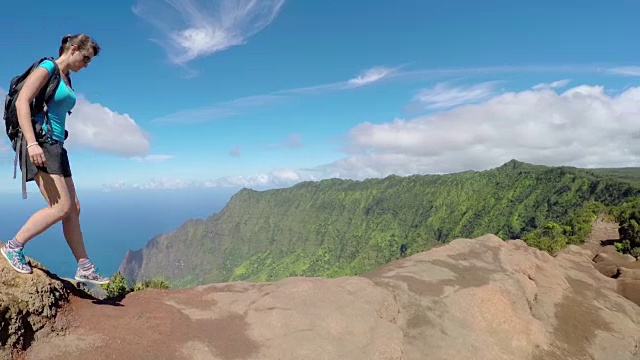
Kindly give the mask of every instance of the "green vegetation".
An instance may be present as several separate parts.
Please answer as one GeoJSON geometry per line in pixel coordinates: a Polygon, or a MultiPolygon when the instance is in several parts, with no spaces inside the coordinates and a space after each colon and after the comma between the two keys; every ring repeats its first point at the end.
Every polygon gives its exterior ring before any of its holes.
{"type": "Polygon", "coordinates": [[[136,291],[140,291],[148,288],[165,289],[171,288],[170,287],[169,281],[160,277],[136,283],[130,287],[127,285],[127,281],[121,273],[117,272],[109,283],[101,286],[105,291],[106,293],[105,299],[112,299],[122,297],[129,293],[136,291]]]}
{"type": "Polygon", "coordinates": [[[640,257],[640,198],[634,198],[612,209],[610,213],[619,224],[619,231],[620,241],[615,243],[616,248],[619,252],[629,254],[637,258],[640,257]]]}
{"type": "Polygon", "coordinates": [[[459,238],[471,238],[492,233],[504,239],[522,239],[532,246],[554,253],[568,244],[579,244],[585,240],[596,217],[640,194],[640,172],[607,172],[564,167],[550,167],[511,161],[495,169],[442,175],[389,176],[385,178],[360,181],[333,179],[316,182],[304,182],[290,188],[265,191],[242,190],[234,195],[223,211],[204,221],[194,221],[169,234],[156,238],[143,251],[144,263],[134,272],[139,279],[163,275],[179,287],[215,282],[240,280],[271,281],[290,276],[313,276],[332,277],[365,273],[400,257],[399,246],[406,244],[410,255],[459,238]],[[182,268],[175,265],[183,260],[186,265],[182,268]]]}
{"type": "Polygon", "coordinates": [[[590,169],[591,172],[595,174],[600,176],[612,178],[621,179],[631,182],[635,185],[640,186],[640,168],[632,168],[628,167],[626,168],[608,168],[590,169]]]}
{"type": "Polygon", "coordinates": [[[602,203],[591,201],[586,201],[581,207],[571,211],[569,216],[567,216],[563,226],[553,221],[548,222],[542,227],[532,231],[522,238],[528,245],[553,254],[556,253],[568,245],[578,245],[583,243],[587,239],[592,228],[593,221],[608,210],[602,203]]]}

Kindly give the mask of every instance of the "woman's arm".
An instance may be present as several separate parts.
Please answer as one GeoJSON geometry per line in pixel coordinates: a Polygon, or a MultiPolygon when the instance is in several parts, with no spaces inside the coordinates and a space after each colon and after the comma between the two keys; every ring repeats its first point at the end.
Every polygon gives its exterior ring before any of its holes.
{"type": "Polygon", "coordinates": [[[38,66],[26,79],[16,101],[16,111],[21,130],[28,144],[36,143],[36,138],[32,127],[30,105],[40,90],[47,81],[49,76],[48,70],[38,66]]]}

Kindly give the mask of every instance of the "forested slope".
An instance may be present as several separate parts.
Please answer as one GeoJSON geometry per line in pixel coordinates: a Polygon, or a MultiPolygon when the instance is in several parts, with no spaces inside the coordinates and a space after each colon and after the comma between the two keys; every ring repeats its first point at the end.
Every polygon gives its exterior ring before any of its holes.
{"type": "Polygon", "coordinates": [[[549,167],[511,161],[496,169],[441,175],[390,176],[386,178],[361,181],[335,179],[301,183],[290,188],[265,191],[242,190],[234,195],[222,211],[205,220],[188,222],[174,232],[154,238],[144,249],[128,253],[121,266],[121,270],[129,280],[134,281],[160,276],[170,279],[178,286],[234,280],[274,280],[289,276],[334,276],[358,274],[371,270],[400,256],[399,247],[406,243],[409,254],[425,250],[458,237],[475,237],[491,232],[504,239],[523,238],[531,245],[552,252],[570,243],[580,243],[588,233],[597,213],[640,195],[640,189],[626,173],[622,177],[615,173],[597,172],[567,167],[549,167]]]}

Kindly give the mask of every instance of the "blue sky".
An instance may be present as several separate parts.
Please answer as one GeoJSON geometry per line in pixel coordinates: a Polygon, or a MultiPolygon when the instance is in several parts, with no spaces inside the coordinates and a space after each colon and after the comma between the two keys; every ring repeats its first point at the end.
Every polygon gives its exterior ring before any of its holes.
{"type": "MultiPolygon", "coordinates": [[[[61,37],[68,33],[84,32],[95,38],[104,50],[88,67],[72,77],[80,98],[66,125],[71,134],[67,143],[77,188],[104,190],[217,186],[282,187],[301,181],[336,177],[360,179],[370,177],[480,170],[497,166],[513,158],[541,164],[592,167],[640,166],[640,64],[636,37],[640,2],[625,1],[613,6],[604,1],[577,2],[539,1],[531,4],[509,1],[351,1],[229,0],[115,1],[76,7],[52,7],[45,1],[8,3],[0,14],[5,34],[0,41],[0,91],[4,94],[10,79],[41,56],[56,56],[61,37]]],[[[0,144],[0,192],[20,192],[19,179],[13,179],[13,154],[5,137],[0,144]]]]}

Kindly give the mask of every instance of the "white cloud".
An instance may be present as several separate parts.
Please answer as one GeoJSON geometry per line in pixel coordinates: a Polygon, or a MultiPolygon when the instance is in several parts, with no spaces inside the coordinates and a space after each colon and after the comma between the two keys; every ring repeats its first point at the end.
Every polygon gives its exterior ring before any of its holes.
{"type": "Polygon", "coordinates": [[[389,174],[436,173],[488,168],[497,166],[511,159],[550,165],[567,165],[583,167],[618,166],[640,166],[640,88],[631,88],[614,97],[606,94],[602,86],[581,85],[559,94],[549,89],[505,93],[494,97],[484,103],[460,106],[452,110],[409,120],[397,120],[379,125],[364,123],[352,129],[348,135],[347,149],[357,154],[329,165],[341,176],[358,176],[362,174],[376,174],[382,176],[389,174]]]}
{"type": "Polygon", "coordinates": [[[466,103],[482,100],[487,98],[494,94],[496,82],[486,82],[469,86],[452,86],[448,83],[439,83],[430,88],[426,88],[421,90],[415,95],[414,100],[425,105],[425,107],[433,109],[438,108],[451,107],[466,103]]]}
{"type": "MultiPolygon", "coordinates": [[[[65,143],[69,148],[77,146],[90,149],[95,151],[113,154],[121,156],[145,156],[149,149],[149,143],[144,132],[128,114],[121,115],[99,104],[87,101],[82,95],[78,95],[76,106],[72,110],[72,114],[67,117],[66,127],[69,132],[69,136],[65,143]]],[[[8,139],[0,144],[0,152],[9,150],[8,139]]],[[[0,97],[5,97],[6,91],[0,87],[0,97]]]]}
{"type": "Polygon", "coordinates": [[[141,156],[136,156],[131,158],[134,160],[140,162],[160,162],[169,160],[174,158],[174,156],[172,155],[160,154],[149,154],[151,155],[141,156]]]}
{"type": "Polygon", "coordinates": [[[541,83],[536,85],[531,88],[535,90],[547,89],[551,89],[560,88],[566,86],[571,81],[568,79],[562,79],[564,80],[560,80],[549,83],[541,83]]]}
{"type": "Polygon", "coordinates": [[[302,181],[309,180],[320,180],[310,173],[303,171],[291,169],[278,169],[265,174],[258,174],[247,176],[228,176],[213,180],[200,181],[179,179],[154,179],[150,181],[142,183],[134,183],[120,182],[103,185],[103,189],[107,191],[134,189],[146,190],[147,189],[175,189],[199,187],[214,188],[231,188],[252,187],[256,188],[265,187],[269,188],[278,187],[287,187],[302,181]]]}
{"type": "Polygon", "coordinates": [[[356,77],[347,81],[347,86],[354,87],[358,87],[370,84],[376,82],[393,73],[394,69],[389,68],[385,67],[377,67],[366,70],[362,73],[356,77]]]}
{"type": "Polygon", "coordinates": [[[156,41],[167,51],[171,61],[177,64],[184,64],[196,58],[225,50],[231,47],[245,44],[248,38],[254,35],[263,29],[275,19],[284,3],[284,0],[219,0],[215,1],[195,0],[168,0],[161,2],[146,0],[139,0],[132,10],[138,16],[154,25],[162,34],[163,38],[156,41]]]}
{"type": "Polygon", "coordinates": [[[278,169],[265,174],[259,174],[248,176],[231,176],[225,177],[215,180],[202,182],[200,186],[211,187],[286,187],[307,180],[315,180],[319,179],[310,174],[303,171],[292,169],[278,169]]]}
{"type": "Polygon", "coordinates": [[[128,114],[120,114],[100,104],[87,101],[84,97],[78,96],[76,105],[67,119],[66,126],[69,132],[69,136],[65,143],[71,147],[76,146],[90,149],[101,152],[130,157],[147,155],[150,145],[146,134],[128,114]]]}
{"type": "Polygon", "coordinates": [[[628,76],[640,76],[640,66],[626,66],[624,67],[616,67],[608,69],[605,71],[611,74],[612,74],[628,76]]]}
{"type": "Polygon", "coordinates": [[[395,174],[399,175],[449,173],[470,170],[484,170],[498,166],[512,159],[551,166],[604,167],[640,166],[640,87],[630,88],[614,96],[607,93],[602,86],[579,85],[560,93],[548,88],[502,93],[478,104],[469,104],[408,120],[398,119],[382,124],[363,123],[355,127],[347,134],[345,148],[347,156],[336,161],[309,169],[280,169],[269,173],[246,176],[231,176],[209,181],[189,182],[190,186],[227,187],[286,187],[305,180],[315,181],[328,178],[364,179],[395,174]]]}
{"type": "Polygon", "coordinates": [[[103,190],[106,191],[124,190],[135,189],[145,190],[164,189],[178,189],[189,188],[193,187],[198,186],[198,183],[194,181],[178,179],[155,179],[141,184],[135,183],[131,184],[123,181],[115,183],[103,185],[103,190]]]}

